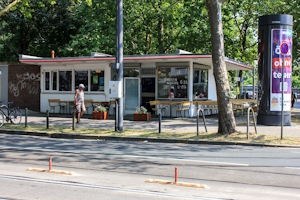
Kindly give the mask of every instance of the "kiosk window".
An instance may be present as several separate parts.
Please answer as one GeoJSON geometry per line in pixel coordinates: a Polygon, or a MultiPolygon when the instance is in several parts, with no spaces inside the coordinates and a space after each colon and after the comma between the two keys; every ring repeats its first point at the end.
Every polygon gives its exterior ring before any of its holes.
{"type": "Polygon", "coordinates": [[[188,68],[186,67],[158,67],[158,98],[168,98],[168,94],[169,94],[171,90],[174,94],[174,98],[187,98],[188,96],[188,68]]]}
{"type": "Polygon", "coordinates": [[[195,69],[193,73],[193,97],[196,98],[207,98],[208,96],[208,70],[202,69],[195,69]]]}
{"type": "Polygon", "coordinates": [[[104,89],[104,84],[105,86],[104,77],[104,71],[102,70],[98,70],[92,71],[91,69],[91,85],[90,83],[91,87],[91,91],[102,91],[103,93],[104,89]]]}
{"type": "Polygon", "coordinates": [[[51,74],[52,80],[52,90],[57,90],[57,72],[55,71],[54,73],[52,70],[51,74]]]}
{"type": "Polygon", "coordinates": [[[59,71],[59,91],[72,91],[72,71],[59,71]]]}
{"type": "Polygon", "coordinates": [[[88,91],[88,71],[75,71],[75,89],[77,89],[79,85],[80,84],[84,84],[85,88],[85,89],[83,90],[88,91]]]}
{"type": "Polygon", "coordinates": [[[45,72],[45,90],[50,90],[50,72],[45,72]]]}

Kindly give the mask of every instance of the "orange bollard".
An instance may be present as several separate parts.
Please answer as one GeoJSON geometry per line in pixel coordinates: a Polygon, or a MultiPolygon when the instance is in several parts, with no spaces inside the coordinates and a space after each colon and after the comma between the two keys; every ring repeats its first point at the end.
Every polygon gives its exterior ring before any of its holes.
{"type": "Polygon", "coordinates": [[[51,172],[52,168],[52,159],[50,155],[49,157],[49,169],[51,172]]]}
{"type": "Polygon", "coordinates": [[[178,179],[178,170],[176,166],[175,168],[175,183],[177,183],[178,179]]]}

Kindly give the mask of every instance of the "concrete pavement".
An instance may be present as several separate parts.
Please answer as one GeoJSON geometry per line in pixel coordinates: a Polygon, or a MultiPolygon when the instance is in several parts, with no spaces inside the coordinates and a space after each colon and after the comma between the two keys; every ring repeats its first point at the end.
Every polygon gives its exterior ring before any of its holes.
{"type": "MultiPolygon", "coordinates": [[[[172,131],[190,133],[196,133],[196,126],[197,118],[171,118],[163,118],[162,123],[162,131],[172,131]]],[[[158,131],[158,118],[152,118],[151,121],[145,122],[139,122],[133,121],[133,116],[126,116],[124,120],[124,129],[131,130],[149,130],[158,131]]],[[[85,115],[82,120],[82,124],[76,124],[76,127],[87,128],[114,129],[115,125],[114,116],[113,116],[108,120],[95,120],[91,119],[91,115],[85,115]]],[[[72,127],[72,116],[70,115],[50,114],[50,118],[49,121],[50,125],[57,126],[72,127]]],[[[280,138],[281,130],[281,126],[269,126],[257,125],[258,134],[271,135],[278,135],[280,138]]],[[[45,114],[39,113],[29,112],[28,123],[30,125],[46,125],[46,119],[45,114]]],[[[206,116],[206,123],[208,132],[218,132],[218,119],[217,115],[206,116]]],[[[300,124],[293,124],[290,126],[284,126],[284,136],[289,136],[300,137],[300,124]]],[[[245,134],[247,130],[246,123],[246,115],[236,117],[237,129],[240,132],[245,132],[245,134]]],[[[296,115],[300,116],[300,102],[296,102],[295,106],[292,110],[292,115],[296,115]]],[[[199,132],[205,132],[205,129],[201,118],[200,117],[199,128],[199,132]]],[[[255,133],[254,124],[250,124],[249,132],[255,133]]],[[[24,116],[21,121],[24,123],[24,116]]]]}

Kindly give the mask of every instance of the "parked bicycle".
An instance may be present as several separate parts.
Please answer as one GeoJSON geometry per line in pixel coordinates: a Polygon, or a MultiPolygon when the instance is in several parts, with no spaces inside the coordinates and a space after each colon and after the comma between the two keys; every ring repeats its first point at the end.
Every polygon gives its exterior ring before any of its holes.
{"type": "MultiPolygon", "coordinates": [[[[11,109],[10,105],[14,103],[9,101],[7,105],[4,104],[0,105],[0,127],[2,127],[4,123],[4,119],[7,121],[5,122],[9,122],[9,121],[14,124],[19,124],[21,122],[22,116],[20,111],[18,107],[12,107],[11,109]],[[5,109],[7,109],[7,113],[6,114],[5,109]]],[[[2,103],[1,101],[0,103],[2,103]]]]}

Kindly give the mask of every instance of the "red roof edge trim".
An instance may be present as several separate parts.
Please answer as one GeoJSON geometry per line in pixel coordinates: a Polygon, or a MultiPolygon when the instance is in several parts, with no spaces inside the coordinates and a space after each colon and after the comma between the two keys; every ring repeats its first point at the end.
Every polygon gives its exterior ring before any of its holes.
{"type": "MultiPolygon", "coordinates": [[[[20,62],[25,63],[52,63],[69,62],[88,61],[113,61],[116,59],[113,57],[106,57],[104,58],[72,58],[52,59],[24,59],[20,60],[20,62]]],[[[165,56],[148,56],[142,57],[144,56],[138,57],[140,56],[132,57],[124,57],[123,60],[126,61],[132,61],[147,60],[166,59],[179,59],[198,58],[211,58],[211,55],[167,55],[165,56]]]]}
{"type": "Polygon", "coordinates": [[[255,69],[251,66],[247,65],[234,61],[228,59],[224,62],[228,62],[242,67],[248,69],[252,70],[255,69]]]}

